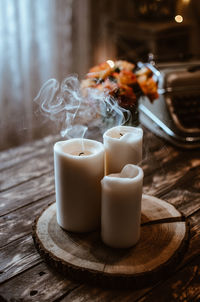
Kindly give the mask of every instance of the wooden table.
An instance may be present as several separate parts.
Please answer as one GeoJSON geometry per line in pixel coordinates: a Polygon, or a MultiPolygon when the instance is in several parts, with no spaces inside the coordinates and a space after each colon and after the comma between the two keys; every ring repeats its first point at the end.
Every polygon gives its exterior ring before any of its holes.
{"type": "Polygon", "coordinates": [[[5,151],[0,154],[0,266],[0,301],[112,301],[200,301],[200,177],[200,150],[181,150],[169,145],[149,132],[145,130],[144,141],[144,153],[142,165],[145,175],[143,192],[161,198],[172,204],[189,219],[191,226],[190,242],[189,247],[181,262],[167,278],[165,276],[156,283],[145,288],[124,290],[117,289],[104,289],[86,284],[75,282],[63,276],[48,266],[41,258],[34,246],[32,236],[32,225],[35,218],[47,205],[55,200],[54,184],[53,155],[52,147],[58,137],[50,136],[38,141],[5,151]]]}

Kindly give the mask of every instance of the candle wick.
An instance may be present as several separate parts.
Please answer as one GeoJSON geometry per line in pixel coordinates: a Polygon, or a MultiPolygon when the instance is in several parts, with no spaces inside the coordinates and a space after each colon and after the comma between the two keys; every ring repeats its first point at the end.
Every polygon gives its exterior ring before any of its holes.
{"type": "Polygon", "coordinates": [[[120,136],[123,136],[122,132],[121,134],[120,132],[120,136]]]}
{"type": "Polygon", "coordinates": [[[79,156],[84,155],[84,152],[80,152],[79,155],[79,156]]]}

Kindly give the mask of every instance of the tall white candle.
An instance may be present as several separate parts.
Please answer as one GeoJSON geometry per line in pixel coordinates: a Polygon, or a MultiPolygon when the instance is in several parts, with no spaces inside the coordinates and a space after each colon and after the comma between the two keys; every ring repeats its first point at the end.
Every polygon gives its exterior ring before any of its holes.
{"type": "Polygon", "coordinates": [[[127,164],[138,164],[142,159],[142,147],[143,129],[129,126],[118,126],[109,129],[105,132],[103,136],[105,151],[105,174],[116,173],[120,172],[123,167],[127,164]]]}
{"type": "Polygon", "coordinates": [[[100,226],[101,208],[101,180],[104,174],[104,147],[102,143],[93,140],[83,139],[69,139],[71,140],[57,142],[54,146],[54,161],[55,177],[56,197],[57,219],[58,224],[63,228],[69,231],[78,232],[86,232],[91,231],[100,226]]]}
{"type": "Polygon", "coordinates": [[[101,235],[103,242],[109,246],[116,248],[127,248],[136,244],[139,239],[140,235],[141,206],[143,176],[143,171],[140,167],[133,165],[127,164],[120,173],[112,174],[105,176],[101,182],[102,186],[102,196],[101,231],[101,235]]]}

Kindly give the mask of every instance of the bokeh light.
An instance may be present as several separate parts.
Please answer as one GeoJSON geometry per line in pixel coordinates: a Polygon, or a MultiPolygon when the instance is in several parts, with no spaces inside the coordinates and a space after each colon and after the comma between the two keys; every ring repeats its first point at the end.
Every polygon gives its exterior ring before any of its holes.
{"type": "Polygon", "coordinates": [[[175,21],[178,23],[182,23],[183,21],[183,17],[180,15],[176,15],[175,17],[175,21]]]}

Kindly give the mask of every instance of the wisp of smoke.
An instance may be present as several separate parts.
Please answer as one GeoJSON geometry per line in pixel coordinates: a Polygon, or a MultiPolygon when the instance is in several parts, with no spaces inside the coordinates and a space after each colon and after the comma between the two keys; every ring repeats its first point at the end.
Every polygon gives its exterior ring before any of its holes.
{"type": "Polygon", "coordinates": [[[124,124],[130,117],[130,112],[120,107],[115,99],[106,92],[100,91],[97,89],[89,88],[82,90],[77,75],[71,75],[66,78],[60,83],[55,79],[50,79],[44,83],[34,101],[39,104],[40,109],[43,114],[52,120],[62,123],[61,135],[66,138],[83,137],[88,129],[98,128],[101,132],[106,130],[110,127],[124,124]]]}

